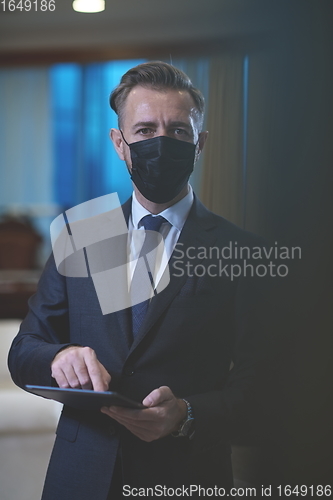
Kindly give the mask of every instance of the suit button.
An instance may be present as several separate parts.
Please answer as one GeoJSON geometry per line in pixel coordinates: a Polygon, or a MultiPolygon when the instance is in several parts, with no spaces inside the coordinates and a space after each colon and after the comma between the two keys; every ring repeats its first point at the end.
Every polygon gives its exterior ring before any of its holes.
{"type": "Polygon", "coordinates": [[[133,368],[133,367],[128,366],[128,368],[127,366],[124,370],[124,375],[128,376],[132,376],[135,372],[133,368]]]}
{"type": "Polygon", "coordinates": [[[110,424],[108,431],[109,435],[111,436],[115,435],[116,431],[115,427],[111,425],[110,424]]]}

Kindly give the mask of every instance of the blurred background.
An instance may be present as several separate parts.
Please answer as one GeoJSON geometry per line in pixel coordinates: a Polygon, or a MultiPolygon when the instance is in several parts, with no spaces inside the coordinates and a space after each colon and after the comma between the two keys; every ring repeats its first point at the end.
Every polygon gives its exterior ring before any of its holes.
{"type": "MultiPolygon", "coordinates": [[[[272,245],[302,248],[302,258],[288,262],[289,276],[275,280],[273,334],[269,335],[272,353],[261,381],[260,410],[248,433],[234,442],[234,470],[239,484],[328,484],[332,479],[332,275],[331,271],[332,231],[333,103],[332,0],[167,0],[106,0],[106,11],[92,14],[74,12],[70,1],[55,0],[55,11],[29,10],[9,10],[7,1],[0,3],[0,315],[1,319],[0,344],[4,364],[10,341],[27,309],[27,299],[35,290],[42,267],[50,252],[49,224],[60,212],[87,200],[116,191],[123,203],[132,191],[126,168],[118,159],[108,137],[109,129],[116,125],[116,117],[108,105],[109,94],[126,70],[143,61],[159,59],[172,63],[187,73],[206,98],[206,128],[209,132],[209,140],[191,178],[193,189],[208,208],[241,226],[262,236],[272,245]]],[[[17,413],[19,392],[7,396],[12,389],[4,367],[0,386],[0,440],[4,443],[0,455],[0,496],[2,500],[37,499],[45,474],[58,408],[46,408],[46,424],[13,423],[12,414],[17,413]]],[[[42,411],[30,401],[32,414],[42,411]]]]}

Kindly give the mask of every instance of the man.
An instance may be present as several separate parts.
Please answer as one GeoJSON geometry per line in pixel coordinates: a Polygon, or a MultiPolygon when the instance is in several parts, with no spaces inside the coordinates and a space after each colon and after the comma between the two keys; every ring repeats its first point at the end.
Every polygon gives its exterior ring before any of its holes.
{"type": "MultiPolygon", "coordinates": [[[[172,66],[161,62],[148,62],[129,70],[111,96],[111,106],[119,116],[119,129],[111,129],[111,137],[119,157],[125,161],[134,185],[133,197],[122,207],[129,231],[148,229],[142,219],[160,221],[158,230],[164,238],[165,250],[154,280],[159,280],[169,260],[170,284],[144,304],[143,311],[128,308],[111,314],[102,315],[91,278],[66,278],[58,273],[52,256],[47,264],[36,295],[30,300],[30,310],[11,349],[8,363],[14,380],[21,388],[26,384],[92,389],[96,391],[115,390],[144,404],[148,409],[136,410],[117,407],[103,408],[101,412],[81,411],[65,406],[60,419],[43,495],[44,500],[103,500],[138,494],[136,488],[175,487],[233,487],[229,443],[231,430],[240,418],[251,393],[256,353],[257,315],[255,279],[231,278],[227,271],[217,274],[221,256],[208,250],[229,248],[232,243],[249,246],[258,245],[257,239],[204,208],[194,195],[188,181],[195,162],[205,144],[207,133],[202,131],[204,101],[200,92],[194,88],[186,75],[172,66]]],[[[132,263],[128,272],[133,279],[136,270],[132,263]]],[[[140,250],[131,248],[130,252],[138,258],[140,250]]]]}

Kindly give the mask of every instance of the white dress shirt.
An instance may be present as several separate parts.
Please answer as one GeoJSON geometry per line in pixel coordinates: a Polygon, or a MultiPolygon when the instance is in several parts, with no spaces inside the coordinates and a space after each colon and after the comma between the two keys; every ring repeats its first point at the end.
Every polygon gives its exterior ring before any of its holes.
{"type": "MultiPolygon", "coordinates": [[[[175,204],[161,212],[157,215],[164,217],[167,221],[162,224],[160,231],[164,241],[164,248],[161,253],[157,255],[156,266],[154,277],[155,288],[161,278],[175,247],[192,205],[193,201],[193,190],[189,184],[189,191],[185,197],[175,204]]],[[[141,223],[142,218],[148,215],[153,215],[139,203],[133,191],[132,200],[132,208],[128,226],[129,234],[128,276],[129,280],[129,287],[144,240],[145,233],[143,225],[141,223]],[[138,230],[134,234],[132,230],[138,230]]]]}

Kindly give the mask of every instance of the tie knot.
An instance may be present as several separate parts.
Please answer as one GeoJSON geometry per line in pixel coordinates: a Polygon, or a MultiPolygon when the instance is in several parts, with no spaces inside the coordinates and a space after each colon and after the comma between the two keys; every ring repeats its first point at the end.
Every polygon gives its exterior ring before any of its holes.
{"type": "Polygon", "coordinates": [[[167,221],[164,217],[160,216],[146,215],[141,220],[142,225],[144,226],[145,230],[149,230],[159,232],[160,229],[163,222],[167,221]]]}

